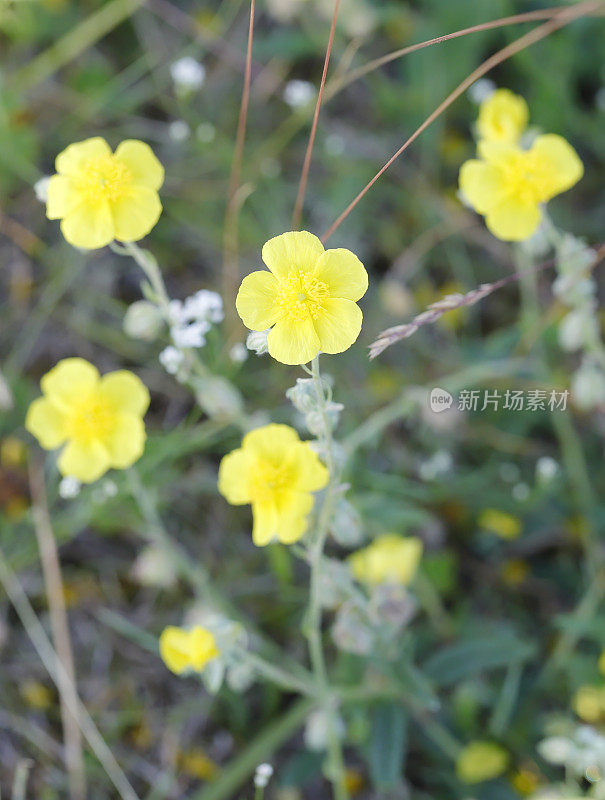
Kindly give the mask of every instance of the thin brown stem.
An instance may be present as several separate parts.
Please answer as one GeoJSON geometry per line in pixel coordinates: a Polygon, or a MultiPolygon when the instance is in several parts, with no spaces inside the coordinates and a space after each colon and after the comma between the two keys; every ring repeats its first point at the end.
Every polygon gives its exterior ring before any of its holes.
{"type": "Polygon", "coordinates": [[[603,0],[590,0],[564,9],[557,16],[520,37],[487,59],[453,90],[446,98],[426,119],[383,166],[332,224],[321,237],[323,242],[327,241],[376,182],[416,139],[459,97],[476,81],[496,66],[515,55],[519,52],[580,17],[586,15],[603,7],[603,0]]]}
{"type": "Polygon", "coordinates": [[[307,147],[304,160],[297,196],[292,219],[292,229],[296,231],[299,227],[302,215],[313,148],[317,130],[318,122],[324,91],[335,33],[336,25],[340,3],[340,0],[335,0],[334,9],[330,31],[324,62],[323,70],[314,113],[307,147]]]}
{"type": "Polygon", "coordinates": [[[65,760],[71,800],[83,800],[86,796],[86,782],[79,719],[75,716],[78,700],[75,679],[75,670],[63,589],[59,557],[48,510],[43,469],[39,461],[31,459],[29,470],[29,479],[33,505],[33,519],[40,555],[49,609],[52,634],[58,659],[63,667],[63,671],[59,672],[58,686],[65,747],[65,760]]]}
{"type": "Polygon", "coordinates": [[[407,55],[435,44],[439,44],[449,40],[484,31],[506,26],[553,18],[562,13],[562,6],[546,8],[492,20],[404,47],[391,52],[373,60],[355,69],[339,78],[332,79],[326,87],[326,102],[347,86],[368,74],[391,62],[407,55]]]}
{"type": "Polygon", "coordinates": [[[255,6],[255,0],[250,0],[250,9],[248,35],[243,88],[233,158],[231,168],[224,225],[223,242],[223,298],[227,309],[233,308],[239,275],[239,271],[237,259],[238,245],[238,217],[241,204],[238,199],[240,186],[250,93],[252,65],[252,50],[254,34],[255,6]]]}

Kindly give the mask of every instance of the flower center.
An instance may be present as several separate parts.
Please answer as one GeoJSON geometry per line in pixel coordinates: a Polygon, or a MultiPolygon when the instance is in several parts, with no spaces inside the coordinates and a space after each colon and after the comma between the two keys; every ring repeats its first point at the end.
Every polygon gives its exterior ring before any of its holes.
{"type": "Polygon", "coordinates": [[[69,437],[82,442],[88,443],[95,439],[105,439],[110,435],[115,426],[115,413],[106,401],[93,395],[82,399],[73,407],[68,424],[69,437]]]}
{"type": "Polygon", "coordinates": [[[527,153],[519,153],[511,157],[505,165],[505,179],[507,183],[508,193],[524,203],[530,204],[539,202],[540,198],[540,189],[536,167],[533,161],[527,153]]]}
{"type": "Polygon", "coordinates": [[[301,321],[311,316],[314,320],[319,316],[323,304],[330,296],[328,285],[307,272],[293,272],[280,281],[279,291],[276,301],[284,315],[295,321],[301,321]]]}
{"type": "Polygon", "coordinates": [[[126,194],[132,182],[132,175],[127,166],[113,155],[90,158],[83,163],[78,178],[79,189],[85,195],[88,202],[99,202],[104,200],[113,201],[118,200],[126,194]]]}
{"type": "Polygon", "coordinates": [[[292,483],[290,472],[284,465],[277,466],[266,461],[259,461],[255,466],[254,471],[249,480],[249,492],[253,502],[265,503],[277,500],[281,492],[289,488],[292,483]]]}

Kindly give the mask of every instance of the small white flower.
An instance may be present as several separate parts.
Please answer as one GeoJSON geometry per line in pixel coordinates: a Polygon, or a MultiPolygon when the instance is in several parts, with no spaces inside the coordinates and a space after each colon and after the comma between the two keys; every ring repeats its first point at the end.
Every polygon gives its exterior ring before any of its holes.
{"type": "Polygon", "coordinates": [[[559,341],[563,349],[569,352],[581,349],[589,344],[598,340],[599,332],[598,322],[589,307],[574,309],[566,315],[560,324],[558,334],[559,341]]]}
{"type": "Polygon", "coordinates": [[[155,546],[148,546],[140,552],[131,568],[131,576],[139,583],[146,586],[153,586],[161,588],[170,588],[176,584],[177,580],[177,576],[171,560],[166,557],[166,552],[160,548],[155,546]]]}
{"type": "Polygon", "coordinates": [[[262,355],[268,352],[268,347],[267,340],[269,332],[269,328],[265,331],[261,332],[254,331],[248,334],[246,341],[246,345],[247,349],[254,352],[258,355],[262,355]]]}
{"type": "Polygon", "coordinates": [[[539,482],[544,483],[550,483],[556,476],[559,471],[559,464],[555,459],[549,456],[546,456],[539,458],[536,464],[536,475],[539,482]]]}
{"type": "Polygon", "coordinates": [[[198,321],[183,325],[176,325],[171,328],[171,337],[176,348],[198,348],[203,347],[206,341],[205,335],[210,329],[210,324],[205,321],[198,321]]]}
{"type": "Polygon", "coordinates": [[[203,65],[191,56],[185,56],[172,63],[170,67],[171,76],[174,83],[179,88],[190,90],[195,90],[201,88],[205,80],[206,71],[203,65]]]}
{"type": "Polygon", "coordinates": [[[583,409],[589,410],[605,404],[605,376],[596,364],[584,361],[572,379],[571,394],[573,400],[577,406],[583,409]]]}
{"type": "Polygon", "coordinates": [[[490,97],[496,91],[496,85],[492,80],[485,78],[481,78],[471,85],[467,91],[472,102],[479,105],[490,97]]]}
{"type": "Polygon", "coordinates": [[[42,176],[34,185],[34,191],[37,199],[42,203],[46,203],[48,194],[48,187],[51,176],[42,176]]]}
{"type": "Polygon", "coordinates": [[[183,353],[173,346],[168,346],[159,354],[159,360],[166,371],[170,374],[175,375],[178,371],[183,361],[184,357],[183,353]]]}
{"type": "Polygon", "coordinates": [[[289,81],[284,88],[283,97],[284,101],[292,108],[298,108],[303,107],[309,103],[314,97],[316,93],[314,85],[310,82],[303,80],[295,79],[289,81]]]}
{"type": "Polygon", "coordinates": [[[206,290],[200,290],[185,300],[183,306],[183,314],[185,319],[190,320],[208,321],[210,323],[221,323],[224,317],[223,302],[221,297],[218,293],[206,290]]]}
{"type": "Polygon", "coordinates": [[[512,492],[512,496],[514,500],[518,502],[522,502],[526,501],[529,497],[531,492],[529,487],[526,483],[520,482],[513,487],[512,492]]]}
{"type": "Polygon", "coordinates": [[[73,499],[79,494],[81,487],[80,481],[74,477],[70,476],[65,476],[60,482],[58,490],[60,496],[64,499],[73,499]]]}
{"type": "Polygon", "coordinates": [[[267,763],[261,763],[256,769],[254,780],[255,787],[264,789],[267,785],[274,772],[273,767],[267,763]]]}
{"type": "Polygon", "coordinates": [[[191,130],[187,122],[183,120],[173,120],[168,127],[168,134],[170,139],[176,142],[183,142],[189,138],[191,130]]]}
{"type": "Polygon", "coordinates": [[[240,342],[234,344],[231,348],[229,352],[229,356],[232,361],[236,363],[241,363],[245,362],[248,356],[248,352],[245,345],[240,342]]]}
{"type": "Polygon", "coordinates": [[[434,480],[439,476],[447,472],[451,469],[453,462],[452,456],[448,451],[440,450],[434,454],[431,458],[421,464],[419,469],[420,475],[423,480],[434,480]]]}

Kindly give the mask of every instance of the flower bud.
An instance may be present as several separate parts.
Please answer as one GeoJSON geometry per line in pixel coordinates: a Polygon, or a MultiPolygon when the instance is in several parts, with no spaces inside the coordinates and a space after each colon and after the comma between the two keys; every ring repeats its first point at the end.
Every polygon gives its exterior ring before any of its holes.
{"type": "Polygon", "coordinates": [[[267,340],[269,332],[269,328],[265,331],[259,332],[254,331],[248,334],[246,341],[246,346],[249,350],[255,352],[258,356],[268,353],[268,347],[267,340]]]}
{"type": "Polygon", "coordinates": [[[126,334],[132,338],[148,341],[153,341],[158,336],[163,324],[162,316],[158,308],[151,302],[143,300],[132,303],[127,310],[123,323],[123,328],[126,334]]]}

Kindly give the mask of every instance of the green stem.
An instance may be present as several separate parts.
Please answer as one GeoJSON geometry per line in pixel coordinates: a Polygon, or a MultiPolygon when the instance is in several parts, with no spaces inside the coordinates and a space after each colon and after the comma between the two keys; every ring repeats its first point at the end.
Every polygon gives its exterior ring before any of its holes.
{"type": "Polygon", "coordinates": [[[156,296],[159,305],[167,321],[169,316],[169,304],[170,300],[163,279],[161,272],[155,259],[151,254],[141,248],[135,242],[130,242],[123,245],[124,252],[132,257],[141,268],[145,274],[156,296]]]}
{"type": "Polygon", "coordinates": [[[336,698],[330,687],[323,650],[322,633],[321,574],[324,550],[329,528],[336,485],[336,478],[332,447],[332,434],[327,412],[325,395],[317,356],[312,363],[312,373],[323,430],[320,438],[330,476],[319,518],[315,539],[309,548],[310,580],[310,596],[306,622],[306,631],[312,668],[321,692],[323,709],[327,715],[328,729],[328,776],[332,784],[335,800],[348,800],[348,793],[345,783],[345,769],[341,743],[336,721],[336,698]]]}

